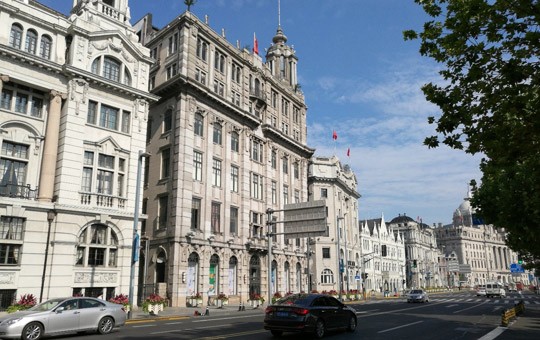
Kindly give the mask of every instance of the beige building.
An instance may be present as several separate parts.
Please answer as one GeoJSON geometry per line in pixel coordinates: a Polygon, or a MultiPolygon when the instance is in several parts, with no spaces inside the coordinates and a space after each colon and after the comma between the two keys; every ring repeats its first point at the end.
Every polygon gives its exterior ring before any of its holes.
{"type": "Polygon", "coordinates": [[[392,219],[387,225],[393,232],[398,234],[400,239],[403,239],[405,243],[405,252],[406,264],[405,262],[406,284],[406,288],[421,288],[446,287],[448,282],[447,268],[444,255],[437,247],[437,241],[434,228],[432,228],[418,220],[416,221],[404,214],[392,219]]]}
{"type": "Polygon", "coordinates": [[[41,299],[78,294],[109,297],[129,292],[133,229],[133,219],[138,151],[145,149],[148,104],[158,98],[148,93],[148,72],[152,61],[148,50],[140,44],[130,24],[127,0],[73,1],[72,15],[67,17],[32,0],[1,0],[0,5],[0,301],[0,309],[8,307],[16,296],[31,294],[41,299]]]}
{"type": "MultiPolygon", "coordinates": [[[[266,209],[280,210],[287,203],[308,201],[307,180],[308,161],[314,151],[306,145],[306,105],[297,80],[297,58],[280,26],[265,56],[265,62],[258,54],[228,42],[223,31],[217,32],[190,12],[185,12],[159,30],[152,27],[151,16],[147,16],[137,24],[143,40],[157,62],[150,71],[150,88],[161,100],[151,106],[148,129],[147,152],[151,155],[146,178],[143,207],[149,218],[144,227],[144,235],[148,240],[148,255],[144,261],[146,274],[141,282],[146,294],[155,291],[167,296],[173,306],[183,306],[195,295],[202,294],[204,304],[211,303],[217,294],[227,294],[230,303],[246,303],[251,295],[307,291],[305,240],[301,239],[285,242],[283,234],[274,236],[273,261],[268,265],[266,209]]],[[[277,223],[274,232],[283,233],[283,225],[277,223]]],[[[275,216],[282,219],[281,213],[275,216]]]]}
{"type": "Polygon", "coordinates": [[[460,284],[471,286],[483,284],[489,281],[498,281],[504,284],[519,282],[529,286],[529,279],[527,273],[510,273],[510,265],[518,263],[517,254],[505,244],[506,234],[504,228],[497,228],[489,224],[485,224],[480,218],[475,215],[470,203],[469,193],[453,214],[453,223],[435,229],[438,245],[445,253],[447,258],[454,258],[463,270],[457,272],[450,270],[452,277],[459,277],[460,284]]]}

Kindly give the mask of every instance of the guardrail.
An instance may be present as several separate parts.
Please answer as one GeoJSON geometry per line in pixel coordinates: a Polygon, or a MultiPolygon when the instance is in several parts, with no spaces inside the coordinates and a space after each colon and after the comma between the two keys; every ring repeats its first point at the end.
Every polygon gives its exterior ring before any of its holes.
{"type": "Polygon", "coordinates": [[[522,299],[520,302],[514,305],[514,307],[507,309],[502,312],[501,321],[501,326],[506,327],[508,327],[510,321],[514,320],[517,316],[523,314],[525,310],[525,305],[522,299]]]}

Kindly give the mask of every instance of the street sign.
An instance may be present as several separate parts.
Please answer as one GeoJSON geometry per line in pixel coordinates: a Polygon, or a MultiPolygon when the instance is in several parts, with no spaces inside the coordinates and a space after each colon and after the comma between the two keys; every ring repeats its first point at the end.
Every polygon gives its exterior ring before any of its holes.
{"type": "Polygon", "coordinates": [[[471,268],[470,264],[459,264],[459,272],[462,273],[466,273],[464,274],[471,273],[471,268]]]}
{"type": "Polygon", "coordinates": [[[460,268],[458,263],[457,260],[450,260],[452,261],[448,261],[448,271],[451,272],[458,272],[460,268]]]}
{"type": "Polygon", "coordinates": [[[524,273],[525,271],[521,264],[512,263],[510,266],[510,272],[513,273],[524,273]]]}
{"type": "Polygon", "coordinates": [[[326,200],[320,200],[284,205],[284,233],[285,239],[291,239],[307,237],[324,236],[328,236],[328,230],[326,216],[326,200]]]}

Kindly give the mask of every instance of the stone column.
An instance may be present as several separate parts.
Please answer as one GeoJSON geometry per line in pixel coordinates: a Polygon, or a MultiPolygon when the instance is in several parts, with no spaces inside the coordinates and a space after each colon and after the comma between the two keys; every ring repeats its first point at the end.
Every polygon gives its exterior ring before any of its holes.
{"type": "Polygon", "coordinates": [[[61,112],[62,100],[66,98],[65,94],[53,90],[50,94],[49,110],[47,118],[46,133],[45,137],[40,176],[38,200],[41,201],[52,201],[54,188],[56,163],[57,159],[59,133],[61,112]]]}
{"type": "Polygon", "coordinates": [[[9,76],[0,74],[0,95],[1,95],[3,88],[3,86],[4,82],[8,82],[9,80],[9,76]]]}

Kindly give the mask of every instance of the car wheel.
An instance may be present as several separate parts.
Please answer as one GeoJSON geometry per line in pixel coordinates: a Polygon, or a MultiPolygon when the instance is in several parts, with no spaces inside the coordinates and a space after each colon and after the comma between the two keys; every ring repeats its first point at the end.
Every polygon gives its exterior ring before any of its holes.
{"type": "Polygon", "coordinates": [[[347,331],[352,333],[353,332],[356,330],[357,324],[357,320],[354,316],[350,316],[347,328],[347,331]]]}
{"type": "Polygon", "coordinates": [[[114,326],[114,320],[110,317],[104,317],[99,321],[98,326],[98,332],[101,334],[107,334],[111,332],[113,330],[114,326]]]}
{"type": "Polygon", "coordinates": [[[319,339],[323,338],[326,332],[326,329],[324,321],[319,319],[316,324],[315,329],[315,336],[318,340],[319,339]]]}
{"type": "Polygon", "coordinates": [[[41,338],[43,334],[43,327],[40,323],[36,322],[32,322],[27,325],[24,328],[21,335],[21,339],[26,340],[36,340],[41,338]]]}
{"type": "Polygon", "coordinates": [[[275,337],[279,337],[282,336],[283,332],[284,331],[275,330],[271,330],[271,334],[275,337]]]}

